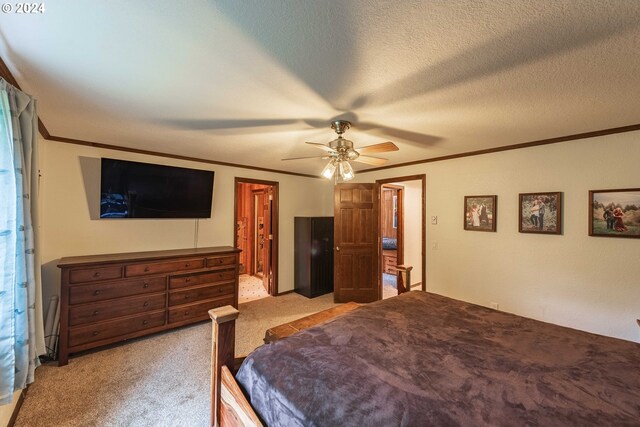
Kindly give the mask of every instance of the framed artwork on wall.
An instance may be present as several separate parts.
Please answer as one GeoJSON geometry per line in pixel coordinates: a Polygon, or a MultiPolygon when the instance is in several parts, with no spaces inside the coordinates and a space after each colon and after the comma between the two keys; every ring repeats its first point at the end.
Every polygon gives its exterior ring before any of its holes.
{"type": "Polygon", "coordinates": [[[597,190],[589,191],[589,236],[595,236],[633,238],[640,238],[640,188],[635,188],[631,189],[597,190]]]}
{"type": "Polygon", "coordinates": [[[483,195],[481,196],[464,196],[464,229],[474,231],[483,231],[496,232],[497,205],[497,195],[483,195]]]}
{"type": "Polygon", "coordinates": [[[562,230],[562,193],[557,192],[523,193],[519,194],[519,232],[524,233],[557,234],[561,234],[562,230]]]}

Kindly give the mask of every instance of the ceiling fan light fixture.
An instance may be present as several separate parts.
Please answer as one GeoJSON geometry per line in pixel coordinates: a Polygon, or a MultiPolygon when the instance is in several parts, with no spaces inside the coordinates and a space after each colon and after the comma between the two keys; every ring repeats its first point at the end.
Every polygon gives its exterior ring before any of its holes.
{"type": "Polygon", "coordinates": [[[335,160],[331,160],[325,167],[322,172],[321,175],[326,178],[328,179],[332,179],[336,169],[335,160]]]}
{"type": "Polygon", "coordinates": [[[340,176],[343,181],[348,181],[354,178],[355,175],[352,167],[349,163],[348,161],[344,160],[339,163],[339,170],[340,176]]]}
{"type": "Polygon", "coordinates": [[[357,151],[353,150],[349,150],[351,151],[347,151],[346,155],[349,161],[350,160],[356,160],[359,156],[360,155],[357,151]]]}

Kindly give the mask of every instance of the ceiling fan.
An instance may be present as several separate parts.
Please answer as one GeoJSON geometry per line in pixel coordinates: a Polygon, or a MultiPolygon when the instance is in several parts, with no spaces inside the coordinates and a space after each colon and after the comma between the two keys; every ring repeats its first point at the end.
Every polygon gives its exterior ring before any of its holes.
{"type": "Polygon", "coordinates": [[[387,162],[387,159],[369,156],[371,154],[394,151],[399,149],[394,143],[389,141],[355,149],[353,142],[347,139],[343,138],[342,134],[351,127],[351,122],[344,120],[335,120],[331,122],[331,127],[338,135],[338,137],[326,144],[305,142],[326,152],[324,156],[315,156],[288,158],[282,160],[293,160],[313,158],[320,158],[330,160],[321,173],[324,178],[332,179],[337,169],[339,174],[334,176],[337,182],[338,176],[344,181],[348,181],[354,178],[355,174],[349,161],[353,161],[378,166],[387,162]]]}

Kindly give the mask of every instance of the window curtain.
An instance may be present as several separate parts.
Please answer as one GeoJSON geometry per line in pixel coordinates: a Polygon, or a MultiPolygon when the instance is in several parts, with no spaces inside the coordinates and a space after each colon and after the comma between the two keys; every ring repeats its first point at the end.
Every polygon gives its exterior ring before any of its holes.
{"type": "Polygon", "coordinates": [[[45,353],[41,300],[40,265],[32,218],[36,213],[38,176],[37,157],[37,125],[36,104],[34,99],[0,79],[0,269],[0,359],[0,404],[10,403],[14,392],[33,382],[35,368],[40,364],[38,356],[45,353]]]}

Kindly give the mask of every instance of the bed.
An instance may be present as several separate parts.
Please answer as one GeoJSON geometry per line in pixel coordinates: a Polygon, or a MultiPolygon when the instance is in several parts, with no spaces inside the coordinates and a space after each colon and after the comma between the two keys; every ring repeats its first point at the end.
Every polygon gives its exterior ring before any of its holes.
{"type": "Polygon", "coordinates": [[[292,426],[355,425],[400,425],[640,425],[640,344],[583,332],[493,310],[430,293],[415,291],[360,307],[320,325],[305,329],[279,341],[258,348],[245,359],[238,371],[233,352],[233,320],[238,313],[231,307],[212,310],[214,337],[212,360],[212,419],[215,425],[283,425],[292,426]]]}

